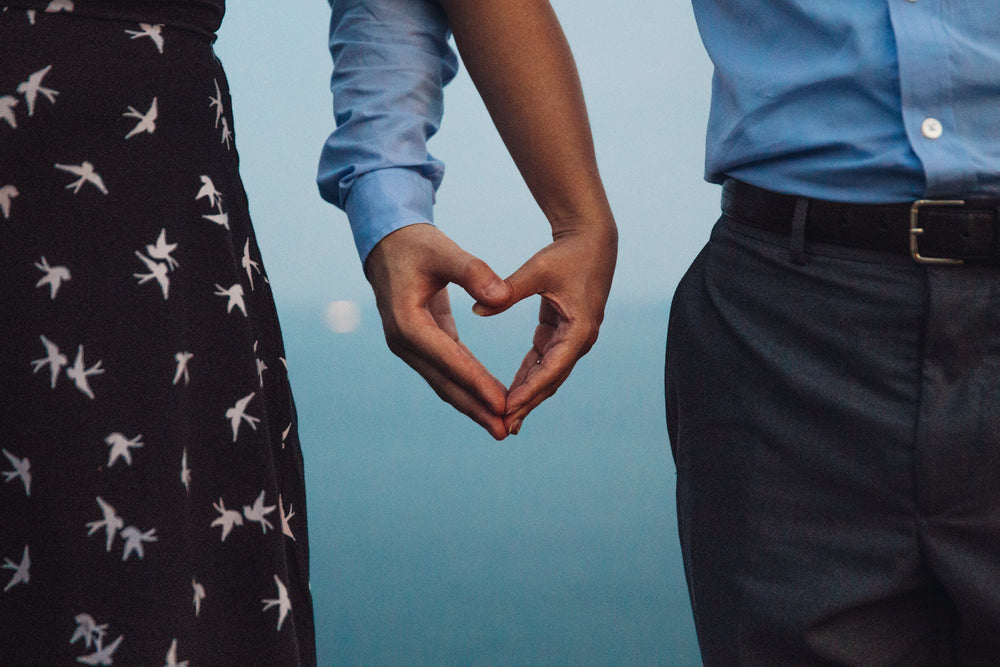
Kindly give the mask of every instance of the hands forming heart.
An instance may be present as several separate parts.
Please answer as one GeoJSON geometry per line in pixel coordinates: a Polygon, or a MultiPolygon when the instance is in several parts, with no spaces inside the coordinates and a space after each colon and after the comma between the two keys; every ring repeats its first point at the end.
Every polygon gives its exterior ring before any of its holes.
{"type": "Polygon", "coordinates": [[[527,414],[558,389],[577,362],[596,342],[617,258],[617,231],[598,171],[582,90],[570,48],[551,5],[544,1],[440,0],[463,60],[501,136],[528,187],[553,230],[553,242],[537,252],[504,281],[484,261],[471,255],[431,224],[412,224],[383,237],[365,259],[365,274],[372,284],[389,348],[423,376],[440,397],[484,427],[496,440],[518,433],[527,414]],[[445,289],[449,283],[456,283],[476,300],[473,311],[486,317],[498,313],[537,293],[543,298],[531,345],[508,388],[490,373],[460,340],[445,289]]]}
{"type": "Polygon", "coordinates": [[[428,224],[409,225],[383,238],[368,257],[364,269],[374,291],[389,349],[423,376],[441,398],[485,428],[497,441],[518,433],[526,416],[561,386],[578,359],[587,353],[596,341],[610,287],[617,254],[617,233],[612,220],[565,229],[504,281],[485,262],[468,253],[437,228],[428,224]],[[460,339],[451,310],[446,287],[451,282],[463,287],[476,301],[473,311],[482,316],[497,314],[535,293],[542,296],[538,323],[529,349],[509,388],[492,375],[460,339]]]}

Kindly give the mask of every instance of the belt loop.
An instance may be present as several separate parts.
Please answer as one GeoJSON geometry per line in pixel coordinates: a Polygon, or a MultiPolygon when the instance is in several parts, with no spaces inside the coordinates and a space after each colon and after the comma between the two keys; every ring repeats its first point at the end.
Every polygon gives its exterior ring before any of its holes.
{"type": "Polygon", "coordinates": [[[809,200],[804,197],[797,198],[793,216],[789,241],[790,258],[793,263],[801,265],[806,263],[804,248],[805,242],[805,228],[809,204],[809,200]]]}
{"type": "Polygon", "coordinates": [[[995,263],[1000,256],[1000,205],[990,206],[988,211],[993,214],[993,218],[991,228],[992,233],[990,246],[991,260],[995,263]]]}

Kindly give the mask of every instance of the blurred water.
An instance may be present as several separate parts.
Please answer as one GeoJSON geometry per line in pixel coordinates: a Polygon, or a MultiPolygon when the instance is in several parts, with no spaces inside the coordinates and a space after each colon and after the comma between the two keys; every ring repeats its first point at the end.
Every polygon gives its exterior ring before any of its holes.
{"type": "MultiPolygon", "coordinates": [[[[371,304],[364,307],[362,327],[353,334],[336,334],[323,327],[322,307],[289,306],[281,311],[306,460],[312,554],[312,588],[315,600],[320,664],[699,665],[676,534],[674,474],[664,423],[662,375],[667,306],[611,306],[598,346],[580,362],[567,384],[527,420],[520,435],[498,443],[437,399],[429,387],[386,348],[371,304]]],[[[531,344],[535,303],[488,322],[467,314],[468,302],[454,304],[464,340],[505,383],[531,344]]]]}

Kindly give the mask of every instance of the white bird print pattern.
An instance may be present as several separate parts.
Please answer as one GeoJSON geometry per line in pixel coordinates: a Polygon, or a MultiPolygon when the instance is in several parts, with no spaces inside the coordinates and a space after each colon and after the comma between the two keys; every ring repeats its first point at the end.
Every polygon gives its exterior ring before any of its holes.
{"type": "Polygon", "coordinates": [[[14,574],[4,588],[5,593],[18,584],[28,584],[30,580],[30,568],[31,562],[29,554],[29,546],[25,545],[20,563],[15,563],[9,558],[5,558],[3,563],[0,568],[13,570],[14,574]]]}
{"type": "Polygon", "coordinates": [[[178,243],[168,243],[166,239],[166,229],[162,227],[155,243],[146,245],[146,251],[150,258],[165,261],[169,270],[175,270],[179,265],[177,260],[172,257],[172,253],[177,249],[178,243]]]}
{"type": "Polygon", "coordinates": [[[257,357],[256,364],[259,378],[260,386],[262,389],[264,385],[263,372],[268,368],[265,362],[261,359],[257,357]]]}
{"type": "Polygon", "coordinates": [[[188,466],[187,453],[187,448],[185,447],[182,453],[181,468],[180,479],[182,484],[185,488],[186,493],[190,493],[190,487],[192,479],[191,475],[191,471],[188,466]]]}
{"type": "Polygon", "coordinates": [[[263,489],[256,499],[253,506],[243,505],[243,511],[244,517],[249,521],[256,522],[261,525],[262,533],[266,534],[268,529],[274,529],[273,525],[265,516],[271,513],[277,508],[274,506],[264,506],[265,492],[263,489]]]}
{"type": "Polygon", "coordinates": [[[89,385],[88,378],[95,375],[103,374],[102,361],[99,361],[89,368],[85,368],[84,355],[84,348],[80,344],[73,366],[66,369],[66,374],[75,384],[81,393],[94,400],[95,396],[89,385]]]}
{"type": "Polygon", "coordinates": [[[155,242],[145,246],[148,257],[139,251],[135,251],[135,256],[144,264],[148,271],[147,273],[132,273],[140,286],[155,279],[160,287],[165,301],[169,296],[170,279],[168,274],[179,266],[178,261],[171,255],[178,247],[178,243],[168,243],[166,239],[166,229],[162,227],[155,242]]]}
{"type": "Polygon", "coordinates": [[[81,613],[74,617],[77,625],[69,643],[73,644],[82,639],[86,648],[90,649],[93,645],[100,646],[106,634],[108,626],[107,624],[98,624],[91,614],[81,613]]]}
{"type": "Polygon", "coordinates": [[[131,553],[135,553],[141,560],[144,556],[144,551],[143,544],[157,541],[156,528],[143,532],[134,526],[127,526],[120,532],[120,536],[125,542],[122,559],[123,561],[128,560],[131,553]]]}
{"type": "Polygon", "coordinates": [[[229,92],[215,58],[187,68],[185,50],[210,52],[203,31],[178,29],[159,19],[161,3],[98,3],[51,0],[28,10],[0,8],[0,34],[11,27],[23,54],[10,59],[13,43],[0,37],[0,87],[0,236],[0,260],[11,278],[0,292],[0,326],[8,339],[0,349],[0,365],[13,381],[0,387],[0,422],[17,412],[14,429],[0,445],[0,663],[24,647],[38,664],[192,666],[234,655],[233,664],[278,664],[312,627],[287,617],[309,605],[303,556],[306,550],[301,493],[301,473],[280,334],[274,323],[271,291],[251,226],[238,170],[229,92]],[[64,53],[46,53],[56,26],[91,26],[84,39],[64,38],[64,53]],[[121,71],[143,71],[143,76],[113,89],[103,82],[121,71]],[[98,22],[93,15],[113,6],[133,16],[98,22]],[[247,621],[265,625],[266,637],[238,632],[247,621]],[[24,624],[42,612],[50,618],[27,631],[24,624]],[[28,36],[50,33],[36,45],[28,36]]]}
{"type": "Polygon", "coordinates": [[[289,503],[288,512],[285,511],[281,495],[279,492],[279,500],[278,507],[282,533],[293,540],[295,540],[295,537],[290,527],[289,520],[295,516],[291,503],[289,503]]]}
{"type": "Polygon", "coordinates": [[[88,530],[88,536],[103,528],[106,534],[106,551],[110,552],[115,537],[120,529],[124,528],[124,522],[122,518],[118,516],[114,507],[109,504],[100,497],[97,497],[96,500],[100,507],[103,515],[102,519],[87,523],[88,530]]]}
{"type": "Polygon", "coordinates": [[[168,264],[162,262],[158,262],[144,255],[140,251],[135,251],[135,256],[148,268],[148,273],[133,273],[133,276],[138,279],[138,284],[142,285],[150,281],[155,279],[161,288],[164,300],[168,300],[169,294],[170,280],[167,274],[169,270],[168,264]]]}
{"type": "Polygon", "coordinates": [[[221,212],[216,214],[203,214],[202,218],[210,221],[229,230],[229,217],[227,212],[221,212]]]}
{"type": "Polygon", "coordinates": [[[225,416],[230,420],[233,436],[233,442],[236,442],[238,436],[240,425],[244,421],[250,425],[253,430],[256,430],[256,425],[260,420],[257,418],[246,414],[246,409],[248,404],[257,393],[252,391],[250,394],[238,400],[232,408],[227,409],[225,416]]]}
{"type": "Polygon", "coordinates": [[[107,466],[110,469],[119,458],[123,459],[127,465],[131,466],[132,462],[131,449],[144,447],[144,443],[141,441],[142,435],[140,434],[130,439],[119,432],[114,432],[105,437],[105,442],[111,449],[109,455],[107,466]]]}
{"type": "MultiPolygon", "coordinates": [[[[260,387],[263,388],[264,384],[263,371],[268,369],[266,364],[263,360],[256,356],[255,361],[259,379],[260,387]]],[[[253,347],[255,356],[257,353],[259,341],[255,341],[253,347]]]]}
{"type": "Polygon", "coordinates": [[[258,262],[252,260],[250,256],[250,239],[248,238],[245,243],[243,250],[243,255],[241,261],[241,266],[245,269],[251,289],[254,290],[253,275],[254,270],[259,274],[261,273],[258,262]]]}
{"type": "Polygon", "coordinates": [[[68,365],[68,359],[65,355],[61,353],[57,345],[42,335],[40,338],[46,350],[47,356],[43,358],[31,361],[34,368],[33,372],[37,373],[42,368],[48,366],[50,370],[51,389],[54,389],[61,371],[64,366],[68,365]]]}
{"type": "Polygon", "coordinates": [[[164,667],[189,667],[189,661],[186,660],[178,662],[177,657],[177,639],[173,638],[169,649],[166,655],[166,661],[164,667]]]}
{"type": "Polygon", "coordinates": [[[210,96],[209,107],[215,109],[215,123],[214,127],[218,128],[219,123],[224,113],[224,109],[222,101],[222,95],[217,81],[215,78],[213,81],[215,88],[215,96],[210,96]]]}
{"type": "Polygon", "coordinates": [[[105,648],[100,641],[95,644],[96,651],[88,655],[77,657],[77,661],[84,664],[90,665],[109,666],[113,664],[113,660],[112,656],[119,647],[124,637],[120,636],[105,648]]]}
{"type": "Polygon", "coordinates": [[[154,97],[150,106],[146,113],[142,113],[136,110],[133,106],[129,106],[123,114],[124,117],[139,119],[139,123],[124,136],[126,140],[130,139],[138,134],[144,133],[153,134],[156,129],[156,120],[158,116],[158,102],[156,97],[154,97]]]}
{"type": "Polygon", "coordinates": [[[78,194],[84,184],[90,183],[102,193],[107,195],[108,191],[101,177],[95,170],[94,165],[90,162],[85,160],[79,165],[73,165],[55,164],[56,168],[70,173],[79,176],[78,180],[66,185],[66,189],[72,189],[74,194],[78,194]]]}
{"type": "Polygon", "coordinates": [[[193,603],[195,610],[195,615],[196,617],[200,615],[201,602],[206,598],[206,592],[204,586],[193,578],[192,579],[193,599],[193,603]]]}
{"type": "Polygon", "coordinates": [[[222,197],[221,193],[217,190],[211,178],[206,175],[201,175],[200,178],[202,184],[195,198],[196,201],[207,197],[210,207],[217,208],[221,211],[222,197]]]}
{"type": "Polygon", "coordinates": [[[176,365],[177,363],[174,378],[171,384],[177,385],[183,377],[185,386],[190,383],[189,362],[195,356],[190,352],[181,351],[174,354],[176,365]]]}
{"type": "Polygon", "coordinates": [[[17,127],[16,116],[13,108],[18,104],[19,100],[17,98],[10,95],[0,96],[0,120],[7,122],[11,128],[16,129],[17,127]]]}
{"type": "Polygon", "coordinates": [[[280,631],[282,625],[288,613],[291,609],[291,602],[286,587],[278,576],[274,574],[274,580],[277,586],[278,593],[278,597],[274,599],[265,599],[261,601],[264,603],[264,611],[276,606],[278,607],[278,613],[277,630],[280,631]]]}
{"type": "Polygon", "coordinates": [[[51,0],[47,6],[45,11],[49,13],[66,12],[73,12],[75,7],[73,0],[51,0]]]}
{"type": "Polygon", "coordinates": [[[13,467],[11,471],[2,471],[6,484],[16,479],[20,479],[24,489],[26,497],[30,497],[31,483],[30,461],[27,457],[21,458],[17,457],[6,449],[1,449],[2,453],[13,467]]]}
{"type": "Polygon", "coordinates": [[[8,184],[0,187],[0,214],[2,214],[4,218],[9,220],[12,204],[12,200],[20,194],[17,188],[14,185],[8,184]]]}
{"type": "Polygon", "coordinates": [[[158,24],[140,23],[140,30],[136,30],[126,29],[125,32],[131,35],[132,40],[148,37],[155,45],[159,53],[163,54],[165,41],[162,32],[163,24],[158,24]]]}
{"type": "Polygon", "coordinates": [[[216,95],[209,97],[209,107],[215,110],[215,127],[218,128],[221,122],[222,126],[221,135],[221,143],[225,144],[228,151],[231,148],[232,134],[229,128],[228,122],[224,115],[225,111],[222,101],[222,95],[217,80],[214,80],[216,95]]]}
{"type": "Polygon", "coordinates": [[[38,263],[36,261],[35,266],[45,274],[38,281],[35,285],[36,289],[48,285],[50,288],[50,298],[54,300],[63,282],[68,282],[71,278],[71,274],[68,268],[64,266],[51,266],[43,255],[38,263]]]}
{"type": "Polygon", "coordinates": [[[203,214],[201,217],[210,221],[228,230],[230,229],[228,213],[223,210],[222,205],[222,195],[216,188],[210,176],[204,174],[199,177],[202,184],[197,193],[195,199],[197,201],[207,197],[209,206],[216,210],[216,213],[208,214],[203,214]]]}
{"type": "Polygon", "coordinates": [[[221,540],[223,543],[232,530],[234,526],[243,526],[243,516],[237,511],[226,509],[222,498],[220,497],[218,504],[213,503],[213,506],[221,515],[211,522],[212,527],[218,526],[222,527],[221,540]]]}
{"type": "Polygon", "coordinates": [[[52,89],[41,86],[42,81],[52,68],[52,64],[31,74],[29,78],[17,86],[17,92],[22,94],[25,99],[28,111],[28,116],[33,116],[38,95],[40,94],[50,102],[55,104],[55,98],[59,93],[52,89]]]}
{"type": "Polygon", "coordinates": [[[222,127],[221,142],[226,146],[227,150],[231,148],[231,144],[233,136],[231,131],[229,127],[227,119],[224,116],[221,120],[222,127]]]}
{"type": "Polygon", "coordinates": [[[216,289],[215,295],[228,298],[227,305],[227,313],[231,313],[234,308],[238,308],[246,318],[247,312],[244,300],[244,292],[242,286],[238,282],[228,288],[224,288],[218,284],[215,285],[216,289]]]}

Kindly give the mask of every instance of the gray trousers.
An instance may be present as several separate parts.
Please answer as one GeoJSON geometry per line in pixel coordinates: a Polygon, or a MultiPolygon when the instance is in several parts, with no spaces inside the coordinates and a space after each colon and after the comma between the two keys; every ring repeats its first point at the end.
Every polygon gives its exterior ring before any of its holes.
{"type": "Polygon", "coordinates": [[[789,238],[747,227],[724,216],[677,289],[670,315],[666,368],[667,419],[678,474],[677,493],[680,538],[700,646],[706,665],[1000,665],[1000,269],[971,266],[927,268],[902,255],[807,244],[804,256],[789,251],[789,238]]]}

